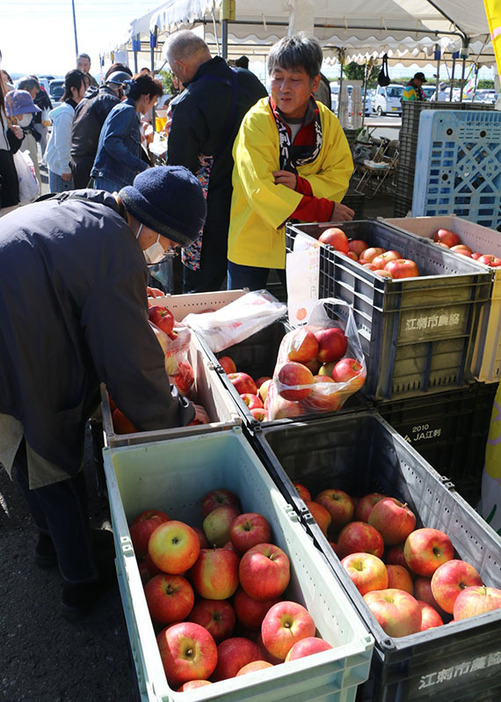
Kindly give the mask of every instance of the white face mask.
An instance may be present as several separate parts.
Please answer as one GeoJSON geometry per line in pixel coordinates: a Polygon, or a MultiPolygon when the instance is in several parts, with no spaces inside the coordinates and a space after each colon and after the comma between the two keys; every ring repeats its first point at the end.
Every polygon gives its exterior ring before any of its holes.
{"type": "MultiPolygon", "coordinates": [[[[163,260],[166,256],[166,252],[162,245],[159,243],[160,235],[159,233],[157,239],[153,244],[143,251],[143,254],[148,265],[149,264],[154,264],[158,263],[163,260]]],[[[141,223],[136,236],[137,240],[143,227],[141,223]]]]}
{"type": "Polygon", "coordinates": [[[29,114],[24,114],[19,117],[18,116],[17,122],[20,127],[27,127],[31,123],[33,116],[31,113],[27,113],[29,114]]]}

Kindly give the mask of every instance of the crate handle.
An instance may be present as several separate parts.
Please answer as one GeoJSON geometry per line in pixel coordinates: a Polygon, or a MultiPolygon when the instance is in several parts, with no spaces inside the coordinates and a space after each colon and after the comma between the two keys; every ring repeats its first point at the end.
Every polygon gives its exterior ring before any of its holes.
{"type": "Polygon", "coordinates": [[[451,479],[444,475],[441,475],[440,478],[441,483],[448,489],[451,490],[456,490],[455,484],[453,483],[451,479]]]}

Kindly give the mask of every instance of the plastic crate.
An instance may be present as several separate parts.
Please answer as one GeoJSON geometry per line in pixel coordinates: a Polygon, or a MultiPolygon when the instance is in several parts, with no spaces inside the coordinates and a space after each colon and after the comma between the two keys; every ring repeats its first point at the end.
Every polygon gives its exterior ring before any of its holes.
{"type": "Polygon", "coordinates": [[[359,690],[358,701],[376,702],[433,700],[439,702],[468,699],[499,701],[501,693],[501,610],[400,638],[389,637],[376,621],[293,486],[291,481],[300,481],[315,495],[322,489],[330,487],[342,488],[354,497],[377,491],[396,497],[409,504],[419,517],[418,524],[442,530],[449,535],[460,557],[474,565],[487,585],[500,587],[501,583],[501,540],[467,503],[453,490],[447,488],[440,476],[409,444],[376,413],[367,412],[328,419],[310,424],[299,424],[265,430],[255,439],[260,445],[260,454],[266,458],[271,475],[283,488],[309,528],[312,535],[375,638],[375,648],[369,681],[359,690]]]}
{"type": "Polygon", "coordinates": [[[450,479],[459,493],[472,505],[476,506],[480,498],[481,484],[485,458],[485,451],[494,399],[498,384],[473,383],[465,388],[441,392],[429,393],[421,397],[377,403],[378,411],[436,470],[450,479]]]}
{"type": "MultiPolygon", "coordinates": [[[[101,384],[101,396],[103,420],[104,440],[106,446],[121,446],[160,440],[179,436],[199,434],[216,429],[227,429],[241,423],[241,419],[231,399],[221,386],[218,370],[207,363],[205,350],[196,334],[192,332],[188,359],[193,368],[195,376],[193,399],[205,408],[210,418],[210,424],[171,428],[126,434],[117,434],[114,429],[109,397],[106,387],[101,384]]],[[[181,321],[187,314],[201,312],[222,307],[244,294],[243,290],[181,295],[171,295],[154,298],[157,304],[167,306],[177,321],[181,321]]]]}
{"type": "Polygon", "coordinates": [[[341,203],[349,207],[354,210],[354,219],[364,219],[364,213],[365,193],[350,188],[345,195],[341,203]]]}
{"type": "MultiPolygon", "coordinates": [[[[416,262],[420,271],[420,277],[396,280],[381,277],[329,246],[321,245],[319,297],[335,297],[352,305],[367,364],[367,380],[361,392],[375,399],[394,399],[398,396],[420,394],[431,389],[457,387],[472,380],[471,364],[481,309],[490,296],[491,276],[485,267],[465,257],[459,257],[442,247],[432,246],[386,224],[380,219],[338,224],[349,238],[362,239],[372,246],[394,249],[416,262]]],[[[290,225],[290,237],[300,232],[316,239],[331,223],[290,225]]]]}
{"type": "Polygon", "coordinates": [[[457,111],[424,111],[420,117],[413,198],[412,216],[455,214],[488,227],[497,228],[501,223],[501,112],[457,111]]]}
{"type": "Polygon", "coordinates": [[[298,702],[309,700],[354,700],[358,685],[367,679],[374,642],[320,553],[311,546],[311,539],[293,511],[274,484],[240,429],[226,432],[217,432],[165,442],[104,450],[104,459],[117,557],[117,567],[124,610],[142,699],[175,702],[183,700],[220,700],[226,702],[283,700],[298,702]],[[266,670],[217,683],[189,693],[177,693],[169,687],[164,672],[145,598],[138,567],[131,542],[128,524],[140,512],[151,507],[164,509],[171,517],[201,527],[201,504],[203,496],[211,490],[220,487],[230,489],[240,497],[242,510],[262,513],[272,525],[273,541],[289,555],[291,562],[291,581],[283,599],[293,599],[306,606],[316,622],[319,634],[333,645],[333,649],[294,662],[281,664],[266,670]]]}
{"type": "MultiPolygon", "coordinates": [[[[472,362],[472,369],[475,376],[481,382],[498,382],[501,378],[501,268],[488,269],[493,277],[493,284],[489,303],[483,309],[472,362]]],[[[448,216],[393,219],[385,219],[384,222],[417,236],[431,239],[436,230],[440,228],[445,228],[455,232],[461,237],[462,243],[481,253],[488,253],[501,257],[501,236],[498,232],[461,218],[452,215],[448,216]]]]}

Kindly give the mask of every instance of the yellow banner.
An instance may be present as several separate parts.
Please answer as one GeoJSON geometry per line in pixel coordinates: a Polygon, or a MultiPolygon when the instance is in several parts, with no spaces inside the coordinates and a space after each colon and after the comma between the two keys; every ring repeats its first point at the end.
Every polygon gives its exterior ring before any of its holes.
{"type": "Polygon", "coordinates": [[[492,41],[496,58],[498,72],[501,78],[501,0],[484,0],[484,4],[489,26],[492,41]]]}

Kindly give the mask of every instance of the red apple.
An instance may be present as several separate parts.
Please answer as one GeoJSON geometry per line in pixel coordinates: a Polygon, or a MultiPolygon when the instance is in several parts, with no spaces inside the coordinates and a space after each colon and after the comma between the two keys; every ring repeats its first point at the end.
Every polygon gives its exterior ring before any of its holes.
{"type": "Polygon", "coordinates": [[[273,667],[273,664],[267,661],[261,660],[256,660],[258,661],[253,661],[243,666],[236,674],[236,676],[239,676],[254,672],[268,668],[273,667]]]}
{"type": "Polygon", "coordinates": [[[278,602],[278,598],[274,598],[267,600],[259,601],[252,598],[240,587],[236,592],[233,599],[233,604],[236,616],[239,622],[243,628],[252,631],[260,629],[263,618],[271,607],[278,602]]]}
{"type": "Polygon", "coordinates": [[[208,548],[211,546],[210,545],[202,529],[198,527],[192,527],[197,534],[200,544],[200,548],[208,548]]]}
{"type": "Polygon", "coordinates": [[[143,512],[136,517],[132,523],[130,529],[130,534],[136,557],[139,559],[146,557],[148,542],[150,537],[154,530],[162,523],[170,520],[170,518],[164,511],[152,509],[143,512]]]}
{"type": "Polygon", "coordinates": [[[388,579],[387,568],[381,559],[372,554],[363,552],[347,554],[340,562],[361,594],[374,590],[388,589],[388,579]]]}
{"type": "Polygon", "coordinates": [[[155,565],[164,572],[172,574],[180,574],[186,572],[196,561],[200,552],[200,542],[196,533],[188,524],[175,520],[161,523],[150,537],[148,544],[148,552],[155,565]]]}
{"type": "Polygon", "coordinates": [[[313,619],[305,607],[293,601],[281,601],[270,608],[263,620],[261,627],[261,634],[263,643],[267,651],[273,656],[281,660],[285,659],[289,651],[295,643],[305,638],[315,636],[316,627],[313,619]]]}
{"type": "Polygon", "coordinates": [[[499,267],[501,264],[501,258],[488,254],[482,254],[477,260],[481,263],[488,266],[493,267],[499,267]]]}
{"type": "Polygon", "coordinates": [[[263,406],[263,408],[254,408],[250,410],[251,415],[257,420],[260,422],[263,422],[268,421],[268,415],[266,411],[263,406]]]}
{"type": "Polygon", "coordinates": [[[231,550],[224,548],[216,549],[201,549],[199,557],[190,571],[190,575],[194,588],[199,595],[206,599],[222,600],[227,599],[233,595],[239,584],[238,576],[239,560],[237,555],[231,550]]]}
{"type": "Polygon", "coordinates": [[[311,371],[314,376],[318,373],[319,370],[322,365],[320,361],[316,358],[304,363],[305,366],[311,371]]]}
{"type": "Polygon", "coordinates": [[[449,615],[440,608],[433,595],[431,588],[431,579],[423,576],[418,576],[414,581],[414,595],[417,600],[426,602],[438,612],[443,621],[449,615]]]}
{"type": "Polygon", "coordinates": [[[240,561],[239,572],[240,584],[247,594],[254,599],[263,601],[278,597],[285,591],[290,579],[290,563],[287,554],[276,545],[269,543],[263,543],[255,546],[245,552],[240,561]]]}
{"type": "Polygon", "coordinates": [[[172,625],[164,629],[158,634],[157,639],[161,658],[168,683],[175,690],[186,682],[199,679],[206,679],[211,676],[216,666],[218,658],[217,646],[212,636],[204,627],[192,622],[180,622],[172,625]]]}
{"type": "Polygon", "coordinates": [[[327,363],[341,359],[347,351],[347,339],[344,331],[338,327],[329,327],[315,332],[315,336],[318,342],[318,350],[317,359],[323,363],[327,363]]]}
{"type": "Polygon", "coordinates": [[[500,608],[501,608],[501,590],[493,587],[479,586],[473,586],[467,588],[461,592],[455,601],[453,614],[455,622],[461,620],[500,608]]]}
{"type": "Polygon", "coordinates": [[[473,252],[471,255],[472,258],[476,260],[478,260],[482,255],[481,253],[477,252],[473,252]]]}
{"type": "Polygon", "coordinates": [[[272,419],[292,418],[301,416],[304,412],[302,405],[294,401],[287,400],[277,393],[276,397],[274,398],[272,419]]]}
{"type": "Polygon", "coordinates": [[[271,655],[266,649],[263,643],[261,633],[257,636],[256,642],[260,651],[261,658],[268,662],[270,662],[273,666],[283,662],[282,660],[276,657],[271,655]]]}
{"type": "Polygon", "coordinates": [[[287,362],[280,369],[277,376],[279,390],[279,394],[285,399],[291,401],[297,401],[303,399],[309,395],[312,389],[313,382],[313,376],[311,372],[307,367],[300,363],[294,362],[287,362]]]}
{"type": "Polygon", "coordinates": [[[408,569],[406,567],[399,565],[387,564],[388,582],[388,588],[393,588],[403,590],[414,596],[414,588],[413,581],[408,569]]]}
{"type": "Polygon", "coordinates": [[[373,259],[380,254],[384,253],[385,249],[381,247],[369,247],[361,253],[359,257],[359,261],[364,264],[368,263],[372,263],[373,259]]]}
{"type": "Polygon", "coordinates": [[[221,366],[226,374],[228,375],[231,373],[236,373],[237,369],[236,365],[234,361],[231,357],[227,356],[222,356],[218,358],[218,361],[221,366]]]}
{"type": "Polygon", "coordinates": [[[211,600],[200,597],[189,614],[188,621],[194,622],[202,626],[207,629],[217,643],[230,636],[233,632],[235,625],[235,613],[233,608],[229,601],[225,600],[211,600]]]}
{"type": "Polygon", "coordinates": [[[308,509],[319,526],[324,535],[326,535],[332,521],[331,515],[327,508],[320,504],[314,501],[310,500],[305,500],[305,504],[308,509]]]}
{"type": "Polygon", "coordinates": [[[318,342],[313,332],[304,327],[300,327],[288,333],[287,338],[289,349],[287,356],[289,361],[305,363],[312,360],[317,356],[318,348],[318,342]]]}
{"type": "Polygon", "coordinates": [[[338,537],[337,542],[340,557],[343,558],[351,553],[364,552],[370,553],[382,559],[384,551],[384,543],[381,534],[372,526],[365,522],[352,521],[345,526],[341,531],[338,537]]]}
{"type": "Polygon", "coordinates": [[[324,230],[317,240],[321,243],[330,245],[336,250],[341,252],[347,254],[349,250],[349,242],[347,237],[343,230],[337,227],[331,227],[324,230]]]}
{"type": "Polygon", "coordinates": [[[482,579],[474,566],[460,559],[453,559],[444,563],[435,570],[431,579],[431,589],[434,597],[439,606],[446,612],[452,615],[454,608],[454,603],[461,592],[468,587],[481,586],[483,585],[482,579]]]}
{"type": "Polygon", "coordinates": [[[328,642],[323,639],[316,637],[308,637],[295,643],[289,651],[285,659],[286,662],[292,660],[294,660],[320,652],[331,649],[333,648],[328,642]]]}
{"type": "Polygon", "coordinates": [[[162,626],[183,620],[188,616],[193,607],[195,598],[192,586],[185,578],[179,575],[171,575],[162,573],[151,578],[144,587],[145,597],[151,617],[154,623],[162,626]]]}
{"type": "Polygon", "coordinates": [[[315,498],[315,501],[325,507],[331,515],[332,520],[331,527],[334,531],[342,529],[353,517],[355,509],[355,500],[343,490],[331,488],[322,490],[315,498]]]}
{"type": "Polygon", "coordinates": [[[202,517],[204,518],[212,511],[218,507],[227,504],[233,505],[239,508],[240,504],[238,496],[229,490],[222,488],[210,491],[207,495],[205,495],[202,501],[202,517]]]}
{"type": "Polygon", "coordinates": [[[177,689],[178,692],[183,692],[195,689],[209,685],[214,684],[208,680],[193,680],[185,683],[177,689]]]}
{"type": "Polygon", "coordinates": [[[374,272],[380,277],[391,279],[393,279],[393,277],[391,273],[387,270],[383,269],[376,269],[374,272]]]}
{"type": "Polygon", "coordinates": [[[166,334],[170,334],[173,330],[175,321],[174,317],[168,308],[160,305],[152,305],[148,311],[148,316],[150,321],[166,334]]]}
{"type": "Polygon", "coordinates": [[[433,241],[443,243],[447,245],[450,248],[457,245],[461,243],[459,235],[452,231],[444,228],[439,228],[433,235],[433,241]]]}
{"type": "Polygon", "coordinates": [[[374,257],[371,262],[375,265],[377,269],[384,269],[387,263],[393,260],[397,260],[402,259],[401,254],[396,251],[392,250],[388,250],[374,257]]]}
{"type": "Polygon", "coordinates": [[[181,394],[188,396],[194,385],[195,377],[193,368],[189,362],[181,359],[177,361],[178,367],[176,373],[169,375],[170,381],[174,383],[181,394]]]}
{"type": "Polygon", "coordinates": [[[302,483],[295,481],[294,480],[293,484],[297,491],[300,497],[305,501],[311,501],[311,494],[308,488],[305,487],[302,483]]]}
{"type": "Polygon", "coordinates": [[[267,395],[271,382],[272,384],[272,379],[267,379],[259,386],[258,391],[258,395],[264,404],[266,400],[267,395]]]}
{"type": "Polygon", "coordinates": [[[264,409],[263,403],[259,396],[254,394],[249,393],[245,393],[240,395],[241,398],[250,410],[255,409],[264,409]]]}
{"type": "Polygon", "coordinates": [[[388,565],[397,565],[401,566],[405,568],[410,572],[409,568],[405,559],[404,550],[404,543],[401,543],[390,547],[385,550],[384,562],[388,565]]]}
{"type": "Polygon", "coordinates": [[[424,631],[428,629],[443,625],[443,621],[440,615],[432,606],[427,603],[423,601],[417,600],[419,606],[421,610],[421,624],[420,631],[424,631]]]}
{"type": "Polygon", "coordinates": [[[468,257],[471,257],[472,253],[472,252],[471,248],[463,244],[459,244],[451,247],[451,251],[453,251],[457,253],[459,253],[468,257]]]}
{"type": "Polygon", "coordinates": [[[365,495],[361,498],[358,501],[355,508],[354,517],[355,521],[361,521],[368,522],[368,517],[372,509],[377,502],[386,497],[386,495],[377,492],[373,492],[365,495]]]}
{"type": "Polygon", "coordinates": [[[354,261],[358,261],[358,255],[354,252],[350,250],[346,255],[352,260],[354,261]]]}
{"type": "Polygon", "coordinates": [[[386,264],[385,269],[391,273],[393,279],[400,279],[420,276],[419,275],[419,270],[417,264],[413,260],[407,259],[400,259],[394,260],[386,264]]]}
{"type": "Polygon", "coordinates": [[[335,364],[331,376],[334,381],[340,383],[349,383],[349,389],[355,392],[363,386],[366,378],[366,372],[362,365],[358,360],[351,358],[343,358],[335,364]]]}
{"type": "Polygon", "coordinates": [[[415,529],[416,523],[416,517],[412,511],[407,505],[392,497],[386,497],[378,502],[374,507],[370,514],[368,523],[377,529],[381,534],[386,546],[392,546],[404,542],[408,535],[415,529]]]}
{"type": "Polygon", "coordinates": [[[271,527],[269,523],[263,515],[256,513],[244,513],[235,518],[230,527],[230,538],[237,554],[241,555],[252,547],[260,543],[269,543],[272,539],[271,527]]]}
{"type": "Polygon", "coordinates": [[[421,609],[413,596],[402,590],[389,588],[384,590],[378,590],[369,592],[364,595],[365,602],[380,625],[387,634],[392,637],[401,637],[419,632],[421,625],[421,609]]]}
{"type": "Polygon", "coordinates": [[[439,530],[431,528],[421,528],[410,533],[405,542],[404,549],[404,555],[408,566],[414,573],[424,576],[431,577],[437,568],[443,563],[454,558],[454,548],[448,536],[443,532],[439,530]]]}
{"type": "Polygon", "coordinates": [[[234,373],[229,373],[228,376],[229,379],[232,383],[236,390],[238,394],[242,394],[246,393],[257,394],[257,388],[255,383],[251,376],[245,373],[241,372],[236,372],[234,373]]]}
{"type": "Polygon", "coordinates": [[[240,510],[235,506],[227,504],[216,508],[205,517],[203,521],[203,530],[210,545],[221,547],[225,545],[230,539],[230,531],[231,525],[235,518],[240,515],[240,510]]]}
{"type": "Polygon", "coordinates": [[[343,400],[343,396],[336,385],[334,380],[325,376],[317,375],[313,377],[314,384],[311,392],[308,397],[301,401],[302,406],[307,410],[315,412],[331,412],[336,411],[342,406],[343,400]]]}
{"type": "Polygon", "coordinates": [[[217,648],[218,662],[213,674],[213,681],[219,681],[234,677],[245,665],[254,661],[261,660],[261,654],[256,643],[245,637],[233,637],[225,640],[220,643],[217,648]]]}
{"type": "Polygon", "coordinates": [[[264,382],[271,380],[271,377],[269,376],[261,376],[257,378],[255,382],[258,389],[258,392],[264,382]]]}
{"type": "Polygon", "coordinates": [[[349,241],[349,250],[355,253],[359,258],[362,252],[368,248],[367,243],[363,240],[356,239],[349,241]]]}

